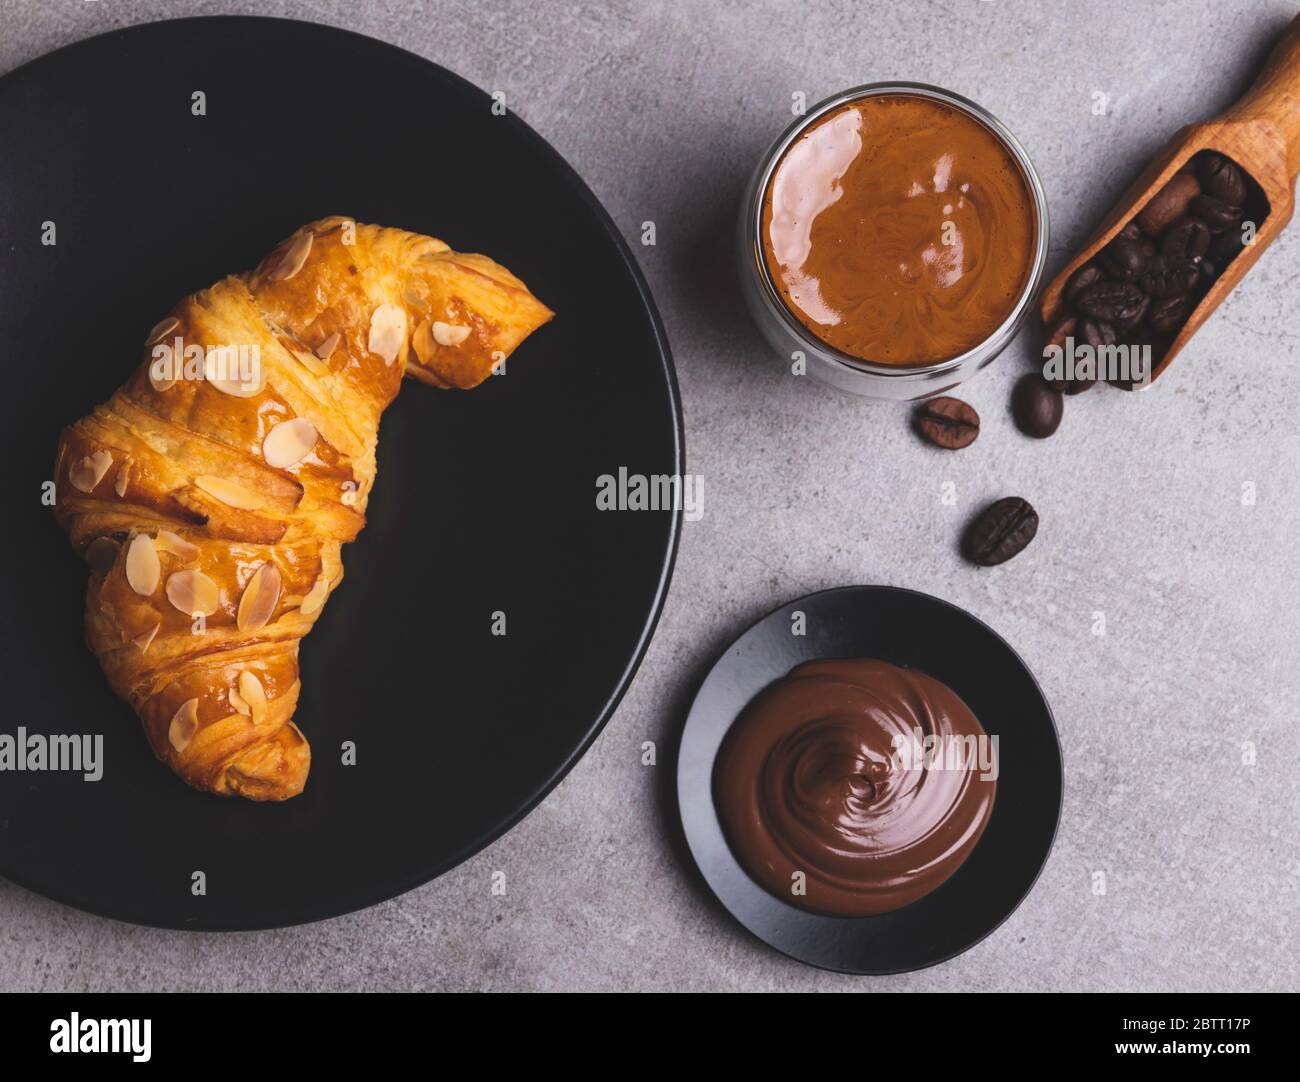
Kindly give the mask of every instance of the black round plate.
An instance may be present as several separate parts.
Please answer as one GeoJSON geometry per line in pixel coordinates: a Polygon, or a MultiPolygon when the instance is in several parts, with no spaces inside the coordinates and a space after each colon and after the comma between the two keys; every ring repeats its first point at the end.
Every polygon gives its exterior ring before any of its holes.
{"type": "Polygon", "coordinates": [[[493,115],[490,96],[426,60],[366,37],[301,22],[215,17],[144,25],[75,44],[0,79],[0,332],[11,377],[0,432],[13,509],[3,532],[5,732],[103,734],[106,764],[101,782],[56,773],[0,773],[0,873],[42,894],[111,917],[169,927],[242,930],[325,918],[384,900],[445,872],[514,825],[570,769],[614,710],[642,655],[662,604],[679,534],[678,512],[596,510],[597,477],[607,473],[673,474],[683,470],[680,408],[666,340],[647,288],[618,232],[578,175],[514,114],[493,115]],[[486,252],[520,275],[558,315],[512,356],[508,373],[469,393],[440,393],[410,380],[382,422],[378,475],[365,532],[345,550],[346,579],[301,651],[303,693],[296,718],[313,745],[312,772],[304,795],[274,807],[193,792],[153,759],[132,711],[113,697],[83,642],[82,609],[87,572],[41,502],[60,430],[103,400],[129,375],[147,330],[178,297],[251,265],[298,225],[332,213],[433,234],[461,250],[486,252]],[[342,742],[356,742],[356,766],[342,765],[342,742]],[[206,896],[191,894],[193,872],[205,872],[206,896]],[[206,116],[191,115],[194,91],[206,95],[206,116]],[[57,245],[42,245],[44,221],[55,222],[57,245]],[[506,614],[506,636],[492,635],[493,613],[506,614]]]}
{"type": "Polygon", "coordinates": [[[1061,751],[1051,712],[1033,676],[1011,647],[986,625],[964,611],[929,595],[891,587],[857,586],[828,590],[801,598],[774,611],[744,632],[717,662],[700,687],[685,724],[678,760],[678,800],[686,839],[702,875],[721,903],[751,932],[784,954],[818,967],[855,974],[889,974],[923,968],[951,958],[979,942],[1007,918],[1031,889],[1051,849],[1063,800],[1061,751]],[[949,685],[968,703],[988,733],[999,737],[1000,772],[994,810],[981,840],[958,871],[931,894],[889,914],[842,919],[805,912],[770,894],[748,876],[733,855],[721,830],[712,796],[713,763],[722,740],[741,710],[758,692],[798,664],[812,659],[872,657],[919,669],[949,685]],[[805,613],[806,635],[791,634],[796,612],[805,613]]]}

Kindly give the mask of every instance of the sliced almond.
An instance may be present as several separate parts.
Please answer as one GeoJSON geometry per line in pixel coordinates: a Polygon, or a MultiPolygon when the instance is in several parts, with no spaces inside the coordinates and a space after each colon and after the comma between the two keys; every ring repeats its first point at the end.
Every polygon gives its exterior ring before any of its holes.
{"type": "Polygon", "coordinates": [[[337,348],[342,336],[340,332],[334,332],[323,342],[318,346],[315,352],[316,356],[323,361],[328,361],[337,348]]]}
{"type": "Polygon", "coordinates": [[[277,340],[283,348],[287,351],[312,374],[318,376],[329,374],[329,367],[313,353],[302,347],[295,339],[282,335],[278,335],[277,340]]]}
{"type": "Polygon", "coordinates": [[[267,712],[267,699],[263,686],[255,673],[246,670],[240,673],[239,682],[239,694],[248,705],[254,725],[259,725],[265,720],[267,712]]]}
{"type": "Polygon", "coordinates": [[[85,552],[85,558],[90,565],[97,573],[106,574],[115,564],[121,548],[120,543],[111,538],[102,536],[94,539],[87,548],[85,552]]]}
{"type": "Polygon", "coordinates": [[[242,352],[238,345],[208,346],[204,355],[204,380],[222,393],[239,398],[251,398],[260,393],[265,386],[264,367],[260,361],[260,353],[242,352]],[[245,366],[245,360],[252,362],[245,366]]]}
{"type": "Polygon", "coordinates": [[[193,481],[198,488],[231,507],[246,510],[258,510],[264,503],[259,493],[222,478],[211,475],[199,475],[193,481]]]}
{"type": "Polygon", "coordinates": [[[149,381],[154,390],[161,393],[167,391],[179,381],[175,373],[179,367],[176,361],[169,356],[159,358],[155,357],[149,362],[148,373],[149,381]]]}
{"type": "Polygon", "coordinates": [[[173,573],[167,580],[166,593],[169,600],[176,609],[189,616],[201,615],[206,617],[216,612],[219,605],[219,590],[215,582],[205,574],[196,570],[184,570],[173,573]]]}
{"type": "Polygon", "coordinates": [[[312,353],[295,349],[289,350],[297,361],[303,365],[307,370],[317,377],[329,375],[330,367],[312,353]]]}
{"type": "Polygon", "coordinates": [[[274,269],[270,272],[269,277],[271,281],[280,281],[290,279],[299,272],[307,260],[313,241],[313,233],[305,232],[296,236],[274,269]]]}
{"type": "Polygon", "coordinates": [[[151,629],[136,636],[132,640],[133,644],[137,646],[142,653],[147,651],[159,631],[161,625],[158,621],[151,629]]]}
{"type": "Polygon", "coordinates": [[[304,616],[310,616],[322,607],[329,593],[329,581],[323,574],[316,581],[299,606],[300,613],[304,616]]]}
{"type": "Polygon", "coordinates": [[[276,424],[264,439],[262,448],[264,458],[268,465],[277,468],[287,468],[298,463],[311,452],[317,442],[317,429],[308,419],[299,417],[276,424]]]}
{"type": "Polygon", "coordinates": [[[197,546],[171,531],[162,530],[156,535],[155,544],[160,550],[167,552],[178,557],[184,561],[195,559],[199,554],[200,550],[197,546]]]}
{"type": "Polygon", "coordinates": [[[117,476],[114,483],[114,489],[116,493],[120,498],[125,496],[128,487],[132,465],[131,459],[127,458],[119,468],[117,476]]]}
{"type": "Polygon", "coordinates": [[[128,547],[125,565],[126,578],[133,591],[142,596],[151,596],[157,589],[160,577],[161,567],[155,544],[147,534],[137,534],[131,541],[128,547]]]}
{"type": "Polygon", "coordinates": [[[177,329],[180,325],[180,320],[176,317],[170,316],[163,319],[152,328],[145,341],[145,346],[150,347],[158,343],[177,329]]]}
{"type": "Polygon", "coordinates": [[[113,461],[111,453],[105,450],[99,450],[73,464],[69,471],[69,481],[73,487],[87,494],[91,493],[105,476],[113,461]]]}
{"type": "Polygon", "coordinates": [[[403,308],[390,304],[382,304],[376,308],[371,318],[368,345],[369,351],[383,357],[386,365],[391,366],[397,358],[406,334],[406,316],[403,308]]]}
{"type": "Polygon", "coordinates": [[[282,585],[281,575],[275,564],[267,562],[256,571],[245,587],[237,611],[237,626],[240,631],[255,630],[264,626],[273,614],[280,598],[282,585]]]}
{"type": "Polygon", "coordinates": [[[168,735],[170,743],[178,753],[183,753],[190,743],[198,727],[198,698],[190,698],[175,713],[170,723],[168,735]]]}
{"type": "Polygon", "coordinates": [[[235,688],[231,688],[228,694],[228,697],[232,707],[239,713],[246,716],[251,716],[251,708],[235,688]]]}
{"type": "Polygon", "coordinates": [[[412,346],[418,358],[422,364],[429,364],[434,356],[436,349],[436,344],[432,335],[432,321],[427,319],[419,323],[412,337],[412,346]]]}
{"type": "Polygon", "coordinates": [[[471,329],[469,326],[450,324],[439,321],[433,321],[431,330],[434,340],[440,345],[447,347],[454,347],[463,342],[470,334],[471,329]]]}

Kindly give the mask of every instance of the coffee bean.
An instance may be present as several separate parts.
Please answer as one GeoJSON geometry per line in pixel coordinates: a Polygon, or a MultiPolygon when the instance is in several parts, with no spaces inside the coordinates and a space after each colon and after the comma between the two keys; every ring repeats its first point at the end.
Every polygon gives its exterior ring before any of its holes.
{"type": "Polygon", "coordinates": [[[1038,515],[1028,502],[1018,497],[1008,497],[997,501],[986,509],[971,525],[964,540],[964,549],[968,558],[982,566],[992,566],[1005,562],[1021,552],[1035,536],[1038,526],[1038,515]]]}
{"type": "Polygon", "coordinates": [[[1186,213],[1189,203],[1201,193],[1200,185],[1195,176],[1189,173],[1176,173],[1166,184],[1146,205],[1135,219],[1144,233],[1150,236],[1158,235],[1167,227],[1186,213]]]}
{"type": "MultiPolygon", "coordinates": [[[[1048,337],[1044,347],[1044,355],[1053,347],[1064,350],[1067,339],[1075,334],[1078,318],[1066,311],[1062,312],[1048,327],[1048,337]]],[[[1059,390],[1064,388],[1064,381],[1052,381],[1047,381],[1059,390]]]]}
{"type": "Polygon", "coordinates": [[[1138,308],[1121,319],[1117,319],[1114,324],[1117,331],[1127,331],[1138,325],[1146,314],[1151,301],[1150,297],[1144,293],[1138,308]]]}
{"type": "Polygon", "coordinates": [[[945,396],[931,399],[921,405],[916,414],[916,427],[921,436],[933,445],[946,449],[960,449],[970,445],[978,437],[980,425],[979,416],[975,409],[965,402],[955,398],[945,396]]]}
{"type": "Polygon", "coordinates": [[[1067,281],[1063,293],[1065,302],[1072,305],[1080,292],[1103,278],[1102,272],[1098,266],[1092,263],[1087,263],[1076,270],[1067,281]]]}
{"type": "Polygon", "coordinates": [[[1162,236],[1160,250],[1161,254],[1189,259],[1204,256],[1208,250],[1211,239],[1209,228],[1200,220],[1191,216],[1186,216],[1170,226],[1162,236]]]}
{"type": "Polygon", "coordinates": [[[1147,318],[1148,325],[1155,331],[1161,334],[1169,334],[1179,329],[1193,308],[1192,298],[1187,293],[1159,299],[1153,303],[1147,318]]]}
{"type": "MultiPolygon", "coordinates": [[[[1144,324],[1125,333],[1121,338],[1121,344],[1126,347],[1130,366],[1129,371],[1130,377],[1135,374],[1140,352],[1144,346],[1151,349],[1152,365],[1157,354],[1154,347],[1150,345],[1149,340],[1153,333],[1150,327],[1144,324]]],[[[1107,376],[1105,381],[1114,386],[1126,390],[1132,390],[1137,382],[1132,378],[1121,378],[1117,372],[1114,376],[1107,376]]]]}
{"type": "Polygon", "coordinates": [[[1239,206],[1245,202],[1247,190],[1244,176],[1241,171],[1233,162],[1214,154],[1206,154],[1200,157],[1199,174],[1202,187],[1205,193],[1226,203],[1239,206]]]}
{"type": "MultiPolygon", "coordinates": [[[[1076,333],[1078,318],[1064,310],[1048,327],[1048,340],[1044,347],[1045,364],[1048,359],[1046,355],[1049,349],[1056,347],[1064,351],[1067,339],[1073,337],[1076,333]]],[[[1044,373],[1043,378],[1048,385],[1059,391],[1064,391],[1070,381],[1051,379],[1044,373]]]]}
{"type": "Polygon", "coordinates": [[[1135,220],[1131,220],[1121,229],[1119,235],[1125,237],[1135,239],[1141,238],[1142,234],[1140,228],[1135,220]]]}
{"type": "Polygon", "coordinates": [[[1081,292],[1076,301],[1076,308],[1083,314],[1097,320],[1112,323],[1129,320],[1140,310],[1143,298],[1141,290],[1133,284],[1108,282],[1103,281],[1093,284],[1081,292]]]}
{"type": "Polygon", "coordinates": [[[1044,366],[1044,370],[1038,375],[1046,386],[1059,394],[1066,395],[1076,395],[1088,389],[1092,385],[1092,381],[1049,377],[1046,366],[1044,366]]]}
{"type": "Polygon", "coordinates": [[[1242,218],[1242,208],[1211,196],[1201,195],[1192,200],[1190,206],[1192,211],[1205,222],[1211,233],[1220,233],[1238,226],[1242,218]]]}
{"type": "Polygon", "coordinates": [[[1145,270],[1148,258],[1139,240],[1120,236],[1112,240],[1102,251],[1099,258],[1106,272],[1117,281],[1128,282],[1136,280],[1145,270]]]}
{"type": "MultiPolygon", "coordinates": [[[[1085,343],[1095,351],[1104,347],[1116,345],[1118,335],[1110,324],[1084,317],[1079,320],[1075,336],[1079,342],[1085,343]]],[[[1094,378],[1077,378],[1064,381],[1062,386],[1057,387],[1063,394],[1074,396],[1093,388],[1098,380],[1094,378]]]]}
{"type": "Polygon", "coordinates": [[[1063,397],[1059,391],[1051,387],[1036,373],[1031,372],[1022,377],[1015,386],[1012,398],[1012,411],[1017,427],[1028,436],[1039,439],[1050,437],[1059,427],[1063,414],[1063,397]]]}
{"type": "Polygon", "coordinates": [[[1242,232],[1240,228],[1228,230],[1216,236],[1212,240],[1206,257],[1216,264],[1220,270],[1227,266],[1244,248],[1242,232]]]}
{"type": "Polygon", "coordinates": [[[1187,292],[1195,286],[1200,276],[1199,268],[1192,260],[1173,256],[1158,255],[1150,263],[1147,271],[1140,281],[1141,289],[1154,298],[1164,298],[1187,292]]]}
{"type": "Polygon", "coordinates": [[[1078,323],[1077,336],[1094,349],[1116,344],[1117,338],[1114,328],[1109,324],[1103,321],[1084,318],[1078,323]]]}

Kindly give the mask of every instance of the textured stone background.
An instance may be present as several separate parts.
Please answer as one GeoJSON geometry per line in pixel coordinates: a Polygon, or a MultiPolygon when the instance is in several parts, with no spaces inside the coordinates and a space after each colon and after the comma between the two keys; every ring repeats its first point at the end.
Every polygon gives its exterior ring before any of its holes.
{"type": "Polygon", "coordinates": [[[635,249],[658,299],[676,355],[684,402],[689,469],[706,477],[707,516],[686,526],[670,598],[647,659],[615,718],[571,776],[510,835],[443,879],[369,911],[300,929],[229,936],[164,933],[91,918],[0,882],[0,989],[562,989],[1293,990],[1300,986],[1300,791],[1296,766],[1300,589],[1295,580],[1300,464],[1293,403],[1300,397],[1300,228],[1280,240],[1156,387],[1140,396],[1103,388],[1069,402],[1062,432],[1042,445],[1018,436],[1007,415],[1008,390],[1031,356],[1032,331],[963,392],[985,419],[979,442],[956,456],[926,448],[908,434],[906,408],[850,400],[783,378],[741,313],[728,268],[731,222],[741,183],[764,147],[789,120],[792,91],[814,100],[860,81],[899,78],[940,83],[979,101],[1011,125],[1038,165],[1052,205],[1054,268],[1175,127],[1223,108],[1241,89],[1295,3],[1200,0],[917,0],[865,3],[630,3],[324,2],[244,3],[1,0],[0,71],[102,30],[188,13],[273,13],[336,24],[394,42],[497,90],[574,165],[634,242],[644,219],[658,223],[658,247],[635,249]],[[879,980],[827,975],[774,955],[731,922],[686,872],[668,837],[667,766],[641,767],[641,741],[671,742],[701,668],[750,620],[805,591],[863,581],[926,589],[970,610],[1004,634],[1034,669],[1054,707],[1066,754],[1067,788],[1059,840],[1037,888],[1008,923],[968,954],[927,972],[879,980]],[[1038,505],[1043,525],[1031,551],[1001,569],[978,571],[954,557],[958,528],[983,501],[1016,492],[1038,505]],[[508,872],[509,896],[490,896],[495,869],[508,872]],[[940,504],[943,482],[956,482],[958,506],[940,504]],[[1092,115],[1094,91],[1108,95],[1108,115],[1092,115]],[[1257,765],[1242,765],[1243,743],[1258,746],[1257,765]],[[1095,612],[1105,613],[1105,637],[1091,634],[1095,612]],[[1106,895],[1091,891],[1096,871],[1106,874],[1106,895]]]}

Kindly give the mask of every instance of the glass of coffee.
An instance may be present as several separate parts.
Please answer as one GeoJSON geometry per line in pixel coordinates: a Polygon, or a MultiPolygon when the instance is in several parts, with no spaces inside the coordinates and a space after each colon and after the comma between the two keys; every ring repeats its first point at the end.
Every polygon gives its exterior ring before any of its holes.
{"type": "Polygon", "coordinates": [[[805,374],[847,393],[882,399],[919,399],[946,392],[992,361],[1007,345],[1029,313],[1042,280],[1048,247],[1047,205],[1042,186],[1024,149],[1001,123],[973,102],[931,85],[896,83],[860,86],[822,102],[785,131],[759,163],[742,204],[738,252],[743,293],[760,330],[795,374],[805,374]]]}

